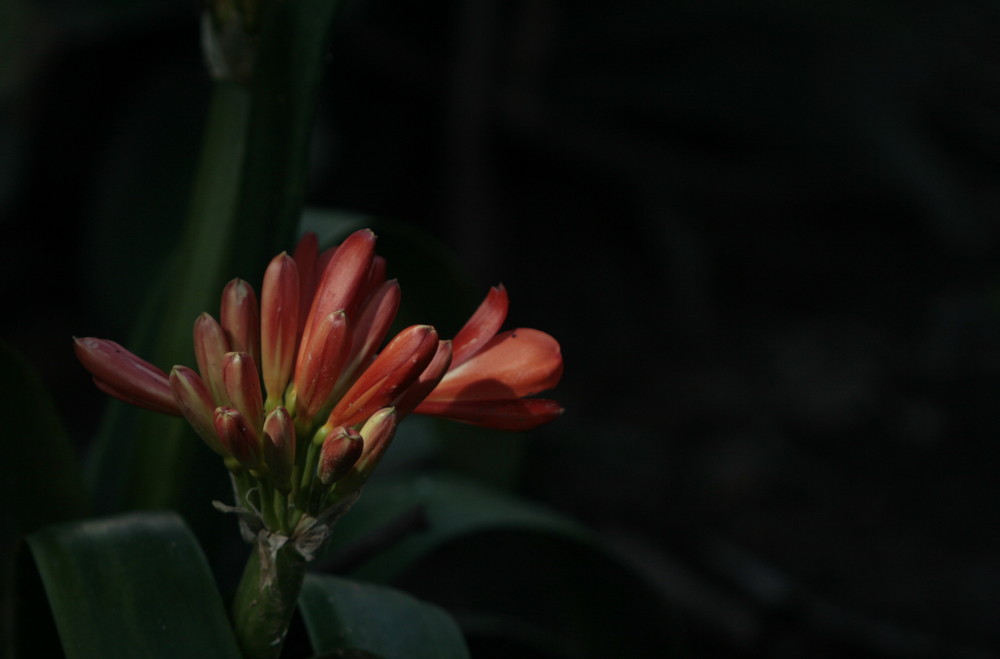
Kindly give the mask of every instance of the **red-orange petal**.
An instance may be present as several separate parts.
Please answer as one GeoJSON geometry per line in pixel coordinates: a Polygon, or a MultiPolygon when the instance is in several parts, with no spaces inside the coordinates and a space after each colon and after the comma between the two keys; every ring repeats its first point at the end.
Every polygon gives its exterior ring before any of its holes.
{"type": "Polygon", "coordinates": [[[278,406],[268,414],[264,422],[262,447],[264,459],[271,476],[272,481],[279,490],[287,494],[291,489],[291,480],[294,469],[296,436],[293,422],[285,407],[278,406]]]}
{"type": "Polygon", "coordinates": [[[346,316],[341,309],[328,315],[317,325],[310,342],[302,344],[295,370],[295,414],[301,419],[310,419],[325,406],[337,382],[347,356],[347,348],[350,344],[350,335],[346,316]]]}
{"type": "Polygon", "coordinates": [[[246,282],[238,278],[230,281],[223,290],[220,312],[220,323],[223,328],[231,351],[249,353],[253,358],[255,363],[259,363],[260,353],[260,316],[258,300],[252,287],[246,282]]]}
{"type": "Polygon", "coordinates": [[[337,427],[323,441],[317,466],[317,473],[322,483],[328,485],[343,478],[353,467],[362,454],[364,447],[364,441],[361,434],[351,428],[337,427]]]}
{"type": "Polygon", "coordinates": [[[247,420],[255,428],[262,427],[264,415],[262,394],[258,370],[251,355],[244,352],[230,352],[225,354],[223,364],[223,380],[228,399],[232,404],[247,420]]]}
{"type": "Polygon", "coordinates": [[[290,378],[298,346],[299,310],[299,275],[296,263],[286,252],[273,258],[264,275],[261,299],[261,357],[260,361],[265,389],[269,400],[281,401],[290,378]]]}
{"type": "Polygon", "coordinates": [[[400,418],[405,417],[437,386],[445,375],[452,362],[452,341],[439,341],[437,350],[431,361],[418,378],[406,391],[395,404],[396,411],[400,418]]]}
{"type": "Polygon", "coordinates": [[[441,417],[451,420],[496,429],[518,431],[528,430],[549,422],[563,414],[563,409],[555,400],[528,398],[529,399],[499,400],[425,401],[416,408],[415,413],[441,417]]]}
{"type": "Polygon", "coordinates": [[[369,364],[376,351],[388,332],[400,306],[401,294],[397,280],[391,280],[382,284],[366,303],[353,326],[352,341],[348,361],[341,375],[339,383],[342,388],[347,386],[358,372],[369,364]]]}
{"type": "Polygon", "coordinates": [[[437,332],[432,326],[416,325],[404,329],[393,339],[343,396],[331,412],[328,424],[350,426],[366,419],[378,409],[392,405],[421,374],[437,352],[438,342],[437,332]]]}
{"type": "Polygon", "coordinates": [[[221,406],[214,411],[214,425],[222,445],[239,463],[248,468],[255,469],[261,464],[261,448],[257,432],[240,412],[233,407],[221,406]]]}
{"type": "Polygon", "coordinates": [[[350,471],[337,485],[337,491],[345,494],[353,492],[363,485],[377,465],[393,439],[399,418],[394,408],[388,407],[374,412],[361,428],[360,433],[363,438],[363,451],[361,456],[350,471]]]}
{"type": "Polygon", "coordinates": [[[202,377],[208,385],[217,404],[228,404],[229,400],[226,394],[222,376],[222,366],[225,354],[231,350],[222,326],[209,314],[203,312],[195,321],[193,333],[195,354],[199,372],[202,377]]]}
{"type": "Polygon", "coordinates": [[[117,389],[113,386],[93,376],[92,380],[97,389],[108,395],[128,404],[155,412],[176,415],[178,414],[175,409],[162,406],[148,399],[140,399],[136,397],[117,389]]]}
{"type": "Polygon", "coordinates": [[[508,313],[509,301],[505,288],[501,285],[491,288],[486,297],[474,313],[453,339],[453,353],[452,363],[455,368],[468,360],[485,346],[499,331],[508,313]]]}
{"type": "Polygon", "coordinates": [[[563,362],[558,342],[548,334],[535,329],[521,328],[502,333],[492,339],[470,359],[450,371],[428,397],[428,400],[440,401],[451,400],[499,400],[520,398],[553,388],[558,382],[563,372],[563,362]]]}
{"type": "Polygon", "coordinates": [[[74,339],[74,350],[81,363],[95,377],[95,382],[103,391],[125,402],[159,412],[180,415],[181,411],[170,388],[167,375],[156,366],[140,358],[113,341],[86,337],[74,339]]]}
{"type": "Polygon", "coordinates": [[[334,252],[320,279],[303,332],[302,343],[310,342],[312,334],[322,319],[337,310],[343,310],[351,319],[361,300],[374,256],[375,234],[366,228],[351,234],[334,252]]]}
{"type": "Polygon", "coordinates": [[[170,386],[179,405],[183,415],[196,432],[212,450],[224,456],[229,454],[223,447],[215,431],[214,418],[215,405],[208,387],[200,376],[192,369],[185,366],[177,365],[172,370],[169,377],[170,386]]]}

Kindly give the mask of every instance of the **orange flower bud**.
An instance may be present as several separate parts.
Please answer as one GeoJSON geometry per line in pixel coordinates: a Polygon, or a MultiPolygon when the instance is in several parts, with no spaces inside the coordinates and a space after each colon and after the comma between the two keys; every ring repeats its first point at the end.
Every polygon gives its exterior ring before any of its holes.
{"type": "Polygon", "coordinates": [[[228,404],[229,402],[222,379],[222,366],[225,354],[230,351],[229,343],[222,327],[210,314],[202,312],[196,320],[194,326],[194,344],[196,360],[199,372],[208,385],[214,399],[218,404],[228,404]]]}
{"type": "Polygon", "coordinates": [[[223,328],[231,351],[249,353],[253,358],[255,363],[259,363],[260,329],[260,315],[257,299],[252,287],[241,279],[232,279],[223,290],[220,314],[220,323],[223,328]]]}
{"type": "Polygon", "coordinates": [[[78,358],[87,370],[93,375],[95,383],[103,391],[125,402],[158,412],[179,415],[181,411],[170,388],[167,376],[162,370],[140,358],[113,341],[88,337],[74,339],[74,349],[78,358]]]}
{"type": "Polygon", "coordinates": [[[420,375],[437,352],[438,338],[435,328],[427,325],[416,325],[403,330],[393,339],[337,403],[330,415],[328,424],[351,426],[369,417],[375,410],[392,405],[420,375]]]}
{"type": "MultiPolygon", "coordinates": [[[[319,281],[304,328],[301,345],[309,344],[312,340],[312,336],[318,327],[329,314],[342,309],[348,318],[352,317],[357,307],[362,301],[359,297],[364,293],[363,288],[367,280],[374,254],[375,235],[369,229],[363,229],[352,234],[335,250],[319,281]]],[[[304,355],[300,346],[299,359],[304,355]]]]}
{"type": "Polygon", "coordinates": [[[261,427],[263,420],[263,401],[258,371],[252,357],[244,352],[229,352],[224,355],[222,372],[224,385],[228,399],[231,403],[247,420],[255,428],[261,427]]]}
{"type": "Polygon", "coordinates": [[[346,316],[341,309],[328,315],[318,323],[309,343],[302,345],[296,366],[295,381],[295,415],[304,419],[312,419],[321,409],[327,405],[348,354],[350,342],[346,316]]]}
{"type": "Polygon", "coordinates": [[[169,377],[169,383],[175,398],[179,404],[182,414],[196,432],[212,450],[224,456],[229,454],[222,445],[215,430],[214,415],[215,403],[207,386],[200,376],[193,370],[184,366],[175,366],[172,370],[169,377]]]}
{"type": "Polygon", "coordinates": [[[271,475],[272,482],[278,490],[286,494],[291,491],[291,480],[295,463],[296,439],[293,421],[285,408],[279,406],[270,412],[264,422],[263,433],[264,431],[263,452],[265,462],[271,475]]]}
{"type": "Polygon", "coordinates": [[[295,262],[288,254],[283,252],[272,260],[264,275],[261,303],[261,365],[267,398],[275,404],[282,399],[291,375],[296,353],[299,323],[299,273],[295,262]]]}
{"type": "Polygon", "coordinates": [[[391,280],[380,285],[369,298],[361,311],[352,331],[351,362],[344,367],[340,380],[342,385],[351,381],[359,370],[367,366],[386,335],[398,311],[401,299],[401,292],[397,281],[391,280]]]}
{"type": "Polygon", "coordinates": [[[235,407],[221,406],[214,411],[214,426],[221,443],[227,453],[237,460],[240,464],[249,469],[258,469],[261,462],[261,449],[259,439],[255,430],[249,424],[246,418],[235,407]]]}
{"type": "Polygon", "coordinates": [[[350,471],[362,453],[364,444],[361,434],[351,428],[338,427],[328,434],[323,442],[317,467],[317,473],[323,485],[329,485],[339,480],[350,471]]]}

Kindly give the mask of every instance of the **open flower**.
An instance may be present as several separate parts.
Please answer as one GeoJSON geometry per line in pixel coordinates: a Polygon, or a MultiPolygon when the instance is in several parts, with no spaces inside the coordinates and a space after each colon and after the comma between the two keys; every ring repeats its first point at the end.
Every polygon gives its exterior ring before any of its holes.
{"type": "Polygon", "coordinates": [[[94,338],[75,339],[75,351],[99,388],[123,401],[160,412],[184,416],[211,449],[222,456],[232,473],[238,497],[259,513],[262,527],[289,534],[305,516],[314,518],[358,492],[389,444],[400,420],[412,411],[503,429],[528,429],[555,418],[563,410],[552,400],[524,398],[556,385],[563,369],[558,343],[549,335],[529,328],[497,333],[507,314],[508,299],[503,287],[494,288],[453,341],[442,341],[431,325],[414,325],[402,330],[381,348],[400,305],[400,287],[395,280],[386,280],[386,262],[375,254],[375,235],[368,229],[350,235],[340,246],[320,252],[315,235],[306,234],[292,255],[278,254],[265,271],[259,302],[251,285],[235,279],[224,288],[218,320],[205,312],[195,320],[193,333],[197,369],[175,365],[169,375],[113,342],[94,338]],[[286,500],[286,506],[258,505],[274,496],[286,500]]]}
{"type": "Polygon", "coordinates": [[[558,383],[563,371],[563,362],[558,342],[551,336],[538,330],[522,328],[497,334],[506,317],[509,303],[506,291],[502,285],[491,289],[483,303],[453,340],[451,365],[443,378],[414,409],[415,413],[433,415],[477,425],[510,430],[526,430],[550,421],[562,414],[563,408],[551,399],[525,398],[552,388],[558,383]]]}

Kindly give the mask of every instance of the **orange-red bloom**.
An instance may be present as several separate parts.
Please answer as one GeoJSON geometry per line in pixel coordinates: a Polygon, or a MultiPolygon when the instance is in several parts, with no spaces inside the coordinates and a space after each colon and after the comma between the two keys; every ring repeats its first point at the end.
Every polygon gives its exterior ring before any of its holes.
{"type": "Polygon", "coordinates": [[[525,398],[556,386],[562,374],[563,362],[558,341],[540,330],[520,328],[497,334],[506,317],[509,303],[506,291],[502,285],[492,288],[478,309],[453,340],[451,365],[442,379],[415,409],[416,413],[434,415],[477,425],[510,430],[530,429],[559,417],[563,410],[554,400],[525,398]]]}
{"type": "MultiPolygon", "coordinates": [[[[495,287],[453,341],[443,341],[429,324],[406,327],[379,351],[400,306],[400,287],[395,280],[386,280],[386,261],[375,254],[375,235],[367,229],[350,235],[340,246],[320,252],[314,235],[305,236],[291,257],[284,252],[273,259],[265,273],[260,304],[251,286],[237,278],[224,287],[218,321],[205,312],[194,321],[194,346],[198,370],[176,365],[169,375],[110,341],[92,338],[76,339],[75,352],[101,389],[121,400],[160,412],[184,416],[200,436],[236,470],[246,470],[292,498],[316,479],[331,488],[360,486],[390,442],[398,421],[413,411],[501,429],[527,429],[551,420],[563,411],[554,400],[527,398],[556,385],[563,371],[559,345],[550,335],[529,328],[498,333],[507,313],[508,301],[504,287],[495,287]]],[[[325,499],[311,495],[301,497],[307,502],[325,499]]]]}

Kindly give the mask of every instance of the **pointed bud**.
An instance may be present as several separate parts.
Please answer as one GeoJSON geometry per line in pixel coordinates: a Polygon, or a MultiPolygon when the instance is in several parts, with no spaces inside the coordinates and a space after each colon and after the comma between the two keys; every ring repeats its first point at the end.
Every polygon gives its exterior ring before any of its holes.
{"type": "Polygon", "coordinates": [[[399,309],[401,297],[399,284],[395,279],[382,284],[370,297],[361,311],[352,333],[352,345],[350,351],[350,362],[344,367],[339,384],[343,387],[354,379],[356,374],[368,366],[373,356],[385,337],[399,309]]]}
{"type": "Polygon", "coordinates": [[[362,453],[364,444],[361,434],[351,428],[338,427],[328,434],[323,442],[317,467],[317,474],[324,485],[329,485],[339,480],[351,470],[362,453]]]}
{"type": "Polygon", "coordinates": [[[337,310],[343,310],[349,318],[353,317],[355,309],[362,301],[360,297],[368,277],[374,255],[375,235],[369,229],[362,229],[352,234],[335,250],[319,281],[304,329],[302,339],[303,343],[311,341],[311,336],[326,316],[337,310]]]}
{"type": "Polygon", "coordinates": [[[299,275],[295,261],[285,252],[273,258],[265,273],[262,287],[261,344],[261,364],[267,399],[275,404],[281,401],[290,378],[296,354],[299,317],[299,275]]]}
{"type": "Polygon", "coordinates": [[[341,309],[328,315],[318,323],[309,343],[302,343],[295,371],[295,416],[309,420],[328,404],[347,356],[347,349],[350,343],[346,316],[341,309]]]}
{"type": "Polygon", "coordinates": [[[360,432],[365,442],[365,449],[361,458],[367,463],[373,460],[377,461],[387,448],[393,437],[397,426],[399,417],[395,408],[387,407],[379,410],[368,419],[362,427],[360,432]]]}
{"type": "Polygon", "coordinates": [[[440,382],[448,370],[452,361],[452,341],[439,341],[437,351],[431,361],[420,375],[415,383],[410,386],[395,405],[397,413],[401,419],[413,411],[440,382]]]}
{"type": "Polygon", "coordinates": [[[158,412],[179,415],[181,411],[170,388],[167,376],[163,371],[112,341],[88,337],[75,339],[74,350],[81,363],[94,377],[95,384],[103,391],[125,402],[158,412]]]}
{"type": "Polygon", "coordinates": [[[261,460],[260,445],[256,432],[248,423],[245,417],[237,409],[227,406],[219,406],[214,413],[214,426],[221,443],[227,452],[242,465],[249,469],[258,469],[261,460]]]}
{"type": "Polygon", "coordinates": [[[364,444],[364,450],[354,467],[338,484],[338,492],[345,494],[351,493],[359,488],[366,482],[388,448],[395,433],[398,421],[398,417],[394,408],[389,407],[379,410],[369,418],[360,431],[364,444]]]}
{"type": "Polygon", "coordinates": [[[285,408],[278,406],[267,417],[264,422],[264,434],[263,449],[264,459],[269,471],[274,486],[280,491],[287,494],[291,491],[291,481],[295,460],[296,441],[294,423],[285,408]]]}
{"type": "Polygon", "coordinates": [[[223,290],[220,314],[220,322],[224,330],[231,351],[249,353],[253,358],[255,363],[259,363],[260,329],[260,316],[257,298],[252,287],[241,279],[232,279],[223,290]]]}
{"type": "Polygon", "coordinates": [[[215,431],[214,416],[215,403],[207,386],[200,376],[193,370],[187,367],[178,365],[173,368],[169,377],[170,386],[185,418],[198,434],[212,450],[221,455],[228,456],[228,452],[224,449],[215,431]]]}
{"type": "Polygon", "coordinates": [[[263,401],[258,371],[252,357],[244,352],[229,352],[224,355],[223,368],[223,381],[228,399],[232,404],[247,420],[255,428],[259,428],[263,421],[263,401]]]}
{"type": "Polygon", "coordinates": [[[376,254],[373,258],[363,285],[359,293],[359,306],[366,305],[371,297],[381,286],[386,281],[387,263],[385,258],[377,255],[376,254]]]}
{"type": "Polygon", "coordinates": [[[330,414],[329,424],[349,426],[368,418],[375,410],[392,405],[420,375],[437,352],[438,336],[434,328],[427,325],[417,325],[405,329],[397,335],[343,396],[330,414]]]}
{"type": "Polygon", "coordinates": [[[228,404],[229,400],[226,394],[222,376],[222,366],[225,354],[230,351],[229,344],[221,325],[208,313],[202,313],[196,320],[194,326],[194,347],[199,373],[208,385],[214,400],[220,404],[228,404]]]}

